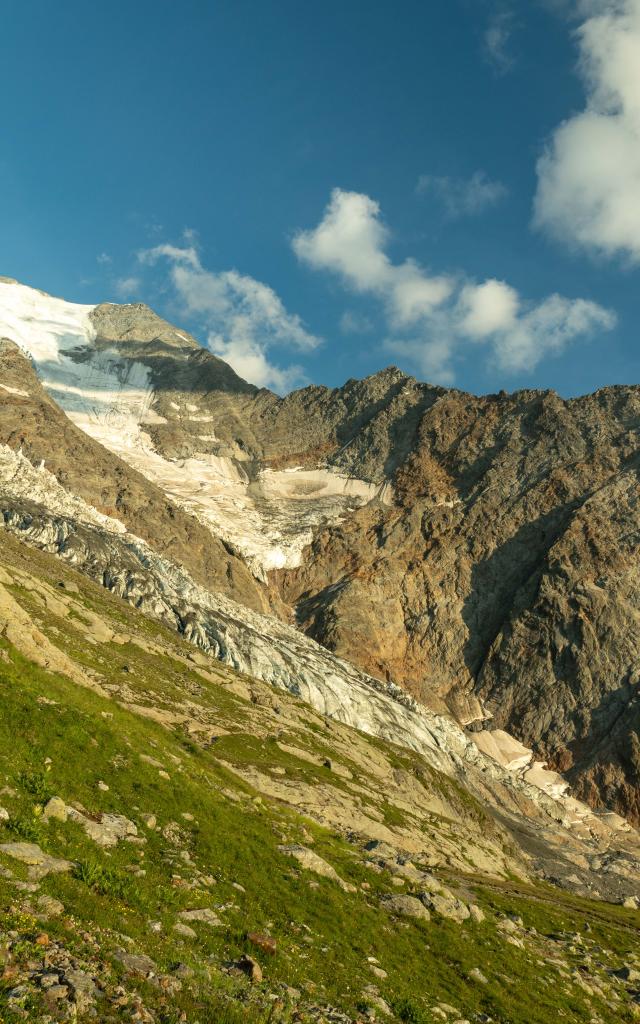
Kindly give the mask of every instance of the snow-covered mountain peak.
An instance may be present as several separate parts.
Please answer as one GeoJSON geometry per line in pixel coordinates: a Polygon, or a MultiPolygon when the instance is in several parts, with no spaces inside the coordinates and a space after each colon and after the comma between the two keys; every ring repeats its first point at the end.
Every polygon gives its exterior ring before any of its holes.
{"type": "Polygon", "coordinates": [[[0,337],[6,337],[14,341],[40,365],[60,363],[64,353],[92,343],[96,332],[89,317],[95,306],[71,303],[9,279],[1,279],[0,284],[0,337]]]}
{"type": "Polygon", "coordinates": [[[310,465],[257,466],[241,440],[217,437],[215,421],[221,410],[234,422],[234,409],[228,410],[229,396],[253,399],[256,392],[224,364],[142,304],[89,306],[69,303],[20,284],[0,281],[0,337],[8,337],[30,356],[48,393],[78,427],[152,481],[246,559],[258,579],[270,570],[295,567],[301,563],[303,548],[312,542],[314,528],[377,496],[385,487],[330,468],[318,460],[310,465]]]}

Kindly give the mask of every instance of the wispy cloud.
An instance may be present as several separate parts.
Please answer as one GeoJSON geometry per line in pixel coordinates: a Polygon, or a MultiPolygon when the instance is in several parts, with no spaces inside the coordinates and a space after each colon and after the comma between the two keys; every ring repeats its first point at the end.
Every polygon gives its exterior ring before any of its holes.
{"type": "Polygon", "coordinates": [[[486,59],[498,74],[505,74],[513,68],[515,60],[511,50],[514,27],[514,17],[511,11],[505,8],[494,11],[483,34],[482,41],[483,52],[486,59]]]}
{"type": "Polygon", "coordinates": [[[115,294],[121,299],[127,299],[139,295],[142,285],[140,277],[134,275],[116,279],[114,283],[115,294]]]}
{"type": "Polygon", "coordinates": [[[546,356],[559,354],[575,339],[592,335],[597,330],[611,330],[615,324],[615,314],[586,299],[570,299],[554,294],[536,303],[528,301],[506,282],[493,279],[478,283],[459,275],[439,275],[424,269],[414,259],[394,264],[386,252],[389,233],[381,219],[379,205],[367,195],[335,189],[317,227],[296,233],[292,245],[299,259],[314,269],[337,273],[349,291],[375,296],[382,304],[387,332],[387,348],[409,360],[423,373],[441,383],[453,383],[455,364],[472,345],[487,345],[492,359],[505,373],[531,370],[546,356]]]}
{"type": "Polygon", "coordinates": [[[587,0],[576,7],[585,17],[576,32],[580,53],[579,70],[585,83],[586,95],[585,109],[562,123],[555,131],[537,166],[538,184],[534,210],[534,223],[561,241],[609,257],[622,257],[634,263],[640,262],[640,0],[587,0]]]}
{"type": "Polygon", "coordinates": [[[110,255],[105,252],[102,252],[97,255],[96,262],[100,265],[107,265],[112,263],[112,259],[110,255]]]}
{"type": "Polygon", "coordinates": [[[504,184],[490,179],[484,171],[478,170],[468,179],[443,176],[420,175],[415,190],[419,194],[432,194],[442,203],[448,216],[452,219],[477,215],[484,210],[497,204],[507,196],[508,190],[504,184]]]}
{"type": "Polygon", "coordinates": [[[139,263],[149,266],[167,261],[169,268],[169,277],[183,314],[200,322],[206,331],[208,348],[216,355],[228,362],[240,376],[259,386],[270,387],[280,392],[286,391],[305,378],[300,365],[278,366],[270,361],[269,352],[275,347],[291,349],[307,353],[320,345],[320,339],[308,332],[299,316],[289,313],[276,293],[268,286],[235,270],[214,272],[203,267],[196,245],[178,246],[166,243],[141,251],[138,255],[139,263]]]}
{"type": "Polygon", "coordinates": [[[367,316],[361,313],[350,310],[346,310],[342,315],[340,319],[339,325],[341,332],[346,335],[360,335],[370,333],[374,327],[372,320],[367,316]]]}

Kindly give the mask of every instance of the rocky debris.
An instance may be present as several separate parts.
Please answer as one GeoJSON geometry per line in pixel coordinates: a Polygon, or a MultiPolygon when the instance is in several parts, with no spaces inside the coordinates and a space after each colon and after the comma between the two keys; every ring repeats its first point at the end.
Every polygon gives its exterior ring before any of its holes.
{"type": "Polygon", "coordinates": [[[506,942],[519,948],[525,948],[524,935],[524,929],[521,919],[504,918],[497,921],[497,928],[502,934],[506,942]]]}
{"type": "Polygon", "coordinates": [[[381,902],[381,906],[390,913],[398,916],[415,918],[427,921],[431,919],[429,911],[423,902],[416,897],[409,895],[392,895],[383,898],[381,902]]]}
{"type": "Polygon", "coordinates": [[[157,966],[151,958],[144,954],[131,953],[124,950],[117,950],[114,955],[114,959],[118,961],[128,972],[147,978],[157,975],[157,966]]]}
{"type": "Polygon", "coordinates": [[[187,835],[184,829],[182,829],[178,823],[170,820],[162,829],[161,833],[164,839],[172,845],[176,847],[184,847],[187,842],[187,835]]]}
{"type": "Polygon", "coordinates": [[[23,842],[12,842],[10,843],[0,844],[0,852],[27,865],[29,878],[33,881],[39,880],[50,874],[70,872],[74,866],[71,861],[61,858],[56,858],[45,853],[38,844],[23,842]]]}
{"type": "MultiPolygon", "coordinates": [[[[376,986],[373,985],[364,987],[363,992],[364,1000],[369,1007],[375,1011],[377,1010],[385,1016],[391,1016],[393,1011],[384,998],[380,995],[376,986]]],[[[375,1019],[375,1013],[372,1018],[369,1019],[375,1019]]]]}
{"type": "MultiPolygon", "coordinates": [[[[9,932],[9,942],[0,934],[0,960],[3,966],[3,994],[8,1010],[19,1018],[50,1024],[52,1019],[73,1020],[87,1014],[88,1018],[110,1019],[109,1011],[123,1019],[152,1023],[161,1018],[169,1006],[178,1020],[181,1007],[179,996],[185,986],[191,999],[211,985],[210,961],[195,968],[177,963],[168,974],[159,973],[153,960],[144,954],[117,950],[113,958],[127,972],[120,985],[118,971],[114,976],[109,965],[98,958],[88,961],[69,953],[56,939],[43,933],[24,935],[17,931],[9,932]],[[42,955],[25,964],[23,960],[12,961],[12,946],[20,959],[26,946],[39,946],[42,955]],[[141,979],[146,980],[144,1004],[138,991],[141,979]]],[[[622,967],[614,966],[618,958],[585,934],[566,931],[543,935],[525,927],[517,913],[499,919],[509,935],[516,931],[526,942],[527,954],[541,966],[540,985],[560,986],[564,995],[575,995],[576,986],[590,997],[605,1001],[617,1019],[631,1019],[637,999],[640,971],[632,954],[622,967]]],[[[225,973],[247,977],[253,986],[234,986],[229,1002],[241,1012],[250,1008],[287,1010],[292,1020],[329,1024],[357,1024],[393,1016],[398,1006],[390,1006],[375,984],[365,984],[360,995],[356,1017],[311,997],[318,986],[309,979],[296,989],[268,982],[257,959],[244,955],[239,961],[219,965],[225,973]]],[[[473,992],[490,984],[485,968],[467,968],[468,985],[461,1010],[443,1001],[430,1006],[430,1019],[455,1024],[462,1021],[490,1024],[491,1015],[477,1011],[477,998],[492,1000],[492,991],[473,992]]],[[[94,948],[94,958],[103,945],[102,937],[80,932],[84,947],[94,948]]],[[[377,981],[386,981],[386,974],[374,956],[366,960],[377,981]]],[[[505,975],[497,977],[510,986],[510,998],[517,997],[511,980],[505,975]]],[[[526,1008],[527,993],[517,994],[526,1008]]],[[[254,933],[261,939],[270,938],[262,933],[254,933]]],[[[122,942],[134,942],[121,936],[122,942]]],[[[414,1001],[422,1006],[423,998],[414,1001]]]]}
{"type": "Polygon", "coordinates": [[[196,931],[190,926],[181,921],[179,921],[173,925],[172,931],[185,938],[196,939],[197,935],[196,931]]]}
{"type": "Polygon", "coordinates": [[[0,823],[6,822],[10,820],[10,815],[8,810],[0,805],[0,823]]]}
{"type": "Polygon", "coordinates": [[[96,991],[96,986],[92,977],[84,971],[76,969],[65,971],[63,978],[63,983],[69,987],[80,1012],[85,1011],[93,1002],[96,991]]]}
{"type": "MultiPolygon", "coordinates": [[[[90,965],[76,959],[60,942],[51,940],[43,934],[35,938],[35,943],[42,947],[43,953],[40,960],[5,967],[4,976],[5,982],[18,976],[22,979],[21,984],[15,985],[8,993],[9,1007],[21,1018],[25,1018],[24,1007],[26,1001],[31,999],[37,990],[42,994],[44,1007],[50,1011],[55,1007],[56,1019],[75,1019],[79,1014],[95,1016],[94,1003],[103,985],[98,976],[101,970],[96,964],[90,965]]],[[[23,939],[34,939],[14,932],[15,942],[18,950],[23,939]]],[[[8,946],[10,957],[15,947],[12,941],[8,946]]],[[[53,1019],[46,1016],[36,1018],[43,1021],[53,1019]]],[[[28,1020],[36,1020],[30,1013],[28,1020]]]]}
{"type": "Polygon", "coordinates": [[[356,892],[356,887],[340,878],[334,868],[313,851],[304,846],[296,844],[289,845],[279,845],[278,850],[286,856],[294,858],[304,869],[336,882],[344,890],[348,892],[356,892]]]}
{"type": "Polygon", "coordinates": [[[56,917],[61,915],[64,911],[64,904],[59,900],[46,894],[41,894],[36,901],[39,914],[45,917],[56,917]]]}

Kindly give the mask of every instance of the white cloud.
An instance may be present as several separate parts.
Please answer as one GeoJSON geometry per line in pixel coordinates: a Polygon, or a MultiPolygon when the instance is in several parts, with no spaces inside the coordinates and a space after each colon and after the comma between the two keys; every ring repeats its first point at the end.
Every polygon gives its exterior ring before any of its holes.
{"type": "Polygon", "coordinates": [[[486,58],[496,71],[500,74],[504,74],[511,70],[515,62],[509,48],[511,43],[513,31],[513,14],[508,10],[503,9],[493,13],[483,36],[483,50],[486,58]]]}
{"type": "Polygon", "coordinates": [[[455,370],[452,363],[453,351],[452,337],[445,335],[433,338],[416,337],[404,339],[392,337],[387,339],[385,343],[386,350],[406,362],[414,366],[419,374],[429,381],[445,386],[453,385],[455,381],[455,370]]]}
{"type": "Polygon", "coordinates": [[[107,265],[111,263],[112,259],[110,255],[105,252],[102,252],[97,255],[96,260],[99,265],[107,265]]]}
{"type": "Polygon", "coordinates": [[[162,244],[138,253],[141,264],[152,265],[163,259],[169,260],[171,282],[177,294],[183,314],[201,320],[207,331],[207,345],[212,352],[230,363],[239,375],[257,385],[284,391],[304,377],[298,364],[282,368],[271,363],[267,354],[272,347],[279,346],[307,352],[317,347],[321,340],[308,332],[297,315],[288,313],[279,297],[269,286],[236,271],[210,272],[202,266],[197,249],[193,245],[184,247],[162,244]]]}
{"type": "Polygon", "coordinates": [[[117,279],[114,283],[115,294],[122,299],[127,299],[139,294],[142,284],[141,279],[136,276],[130,276],[117,279]]]}
{"type": "Polygon", "coordinates": [[[338,270],[357,291],[365,292],[385,289],[393,272],[393,268],[383,250],[387,239],[387,231],[379,218],[379,205],[366,195],[335,189],[322,221],[314,230],[300,232],[294,237],[293,248],[300,259],[319,269],[338,270]]]}
{"type": "Polygon", "coordinates": [[[428,275],[414,259],[394,264],[385,251],[389,233],[380,220],[380,206],[366,195],[335,190],[319,224],[314,229],[300,232],[293,238],[293,247],[300,260],[316,269],[338,272],[348,290],[375,295],[382,304],[388,333],[387,348],[415,364],[422,373],[441,383],[453,383],[456,360],[462,359],[470,343],[487,345],[492,360],[505,372],[531,371],[545,356],[560,354],[575,339],[589,336],[598,330],[611,330],[615,324],[614,314],[593,302],[553,295],[535,303],[526,300],[508,283],[492,279],[479,283],[459,278],[428,275]]]}
{"type": "Polygon", "coordinates": [[[491,180],[483,171],[476,171],[469,179],[423,175],[419,179],[415,190],[420,194],[432,193],[442,202],[448,215],[453,219],[461,217],[477,215],[487,208],[495,205],[507,195],[507,187],[500,182],[491,180]]]}
{"type": "Polygon", "coordinates": [[[510,372],[531,371],[545,356],[561,354],[571,342],[580,337],[593,335],[597,330],[608,331],[615,327],[616,318],[614,313],[591,301],[580,299],[570,299],[554,294],[531,308],[515,319],[511,326],[498,329],[493,335],[493,347],[500,367],[510,372]]]}
{"type": "Polygon", "coordinates": [[[538,164],[538,186],[535,202],[534,223],[563,241],[609,257],[621,256],[634,262],[640,261],[640,0],[590,0],[578,7],[586,17],[576,32],[580,51],[580,70],[586,86],[586,108],[558,126],[538,164]]]}
{"type": "Polygon", "coordinates": [[[273,364],[268,360],[264,346],[259,342],[245,336],[227,341],[224,336],[211,334],[208,340],[208,346],[211,352],[228,363],[243,379],[260,387],[267,387],[282,395],[307,379],[300,365],[294,364],[283,368],[273,364]]]}
{"type": "Polygon", "coordinates": [[[371,332],[374,326],[370,318],[360,313],[350,310],[346,310],[342,315],[339,322],[340,332],[346,335],[355,334],[366,334],[371,332]]]}
{"type": "Polygon", "coordinates": [[[460,297],[459,306],[462,317],[460,324],[461,332],[473,340],[482,340],[495,332],[512,330],[516,324],[520,301],[517,291],[503,281],[489,280],[481,285],[468,285],[463,288],[460,297]]]}
{"type": "Polygon", "coordinates": [[[448,277],[430,277],[411,259],[399,264],[393,264],[384,251],[388,238],[388,231],[380,219],[379,204],[366,195],[335,189],[322,221],[314,230],[297,232],[293,240],[293,247],[298,258],[316,269],[325,269],[340,273],[350,287],[357,292],[378,294],[385,299],[392,320],[403,326],[416,322],[428,314],[451,294],[453,283],[448,277]]]}
{"type": "Polygon", "coordinates": [[[164,243],[149,249],[141,250],[138,254],[138,258],[141,263],[149,265],[157,262],[160,257],[165,257],[177,265],[182,265],[189,266],[195,269],[202,269],[197,251],[194,246],[186,247],[182,247],[164,243]]]}

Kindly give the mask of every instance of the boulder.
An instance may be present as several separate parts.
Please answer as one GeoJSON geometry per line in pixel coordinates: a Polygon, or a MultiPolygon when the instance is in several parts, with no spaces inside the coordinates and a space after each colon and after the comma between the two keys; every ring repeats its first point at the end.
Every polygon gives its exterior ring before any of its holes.
{"type": "Polygon", "coordinates": [[[39,913],[47,917],[58,916],[64,912],[64,904],[60,901],[48,895],[44,894],[38,897],[37,904],[39,913]]]}
{"type": "Polygon", "coordinates": [[[68,809],[66,804],[60,797],[54,796],[47,803],[44,808],[42,816],[44,821],[55,820],[66,822],[68,817],[68,809]]]}
{"type": "Polygon", "coordinates": [[[250,956],[244,955],[236,962],[235,967],[249,978],[252,983],[257,984],[263,980],[263,972],[258,962],[250,956]]]}
{"type": "Polygon", "coordinates": [[[122,964],[129,973],[142,975],[144,977],[153,977],[157,972],[157,967],[155,963],[151,958],[144,954],[139,954],[129,953],[119,949],[115,954],[115,959],[122,964]]]}
{"type": "Polygon", "coordinates": [[[427,893],[421,894],[421,899],[425,906],[432,910],[440,916],[454,921],[460,924],[471,916],[469,908],[460,900],[450,895],[446,895],[427,893]]]}
{"type": "Polygon", "coordinates": [[[37,844],[22,842],[13,842],[0,845],[0,852],[19,861],[28,865],[28,872],[31,880],[39,880],[48,874],[69,872],[73,867],[73,863],[65,859],[53,857],[45,853],[37,844]]]}
{"type": "Polygon", "coordinates": [[[484,985],[488,984],[488,980],[484,974],[482,973],[480,969],[476,967],[470,970],[468,977],[472,980],[484,985]]]}
{"type": "Polygon", "coordinates": [[[629,983],[635,984],[640,983],[640,970],[625,964],[623,967],[614,972],[617,977],[629,983]]]}
{"type": "Polygon", "coordinates": [[[247,941],[264,953],[270,955],[275,955],[277,951],[277,946],[276,939],[263,933],[251,932],[247,936],[247,941]]]}
{"type": "Polygon", "coordinates": [[[214,911],[209,908],[198,908],[194,909],[187,909],[179,912],[178,916],[182,921],[203,923],[213,927],[218,927],[222,926],[222,922],[214,911]]]}
{"type": "Polygon", "coordinates": [[[344,881],[340,877],[332,866],[313,851],[299,844],[279,845],[278,850],[286,856],[294,858],[305,869],[336,882],[344,890],[350,892],[356,892],[356,887],[344,881]]]}
{"type": "Polygon", "coordinates": [[[102,847],[107,848],[115,846],[119,841],[133,837],[137,837],[137,828],[134,822],[119,814],[109,813],[101,814],[96,821],[85,813],[73,807],[67,807],[67,813],[68,819],[76,822],[82,826],[89,837],[102,847]]]}
{"type": "Polygon", "coordinates": [[[429,911],[421,900],[413,896],[407,895],[393,895],[383,898],[381,906],[390,913],[398,916],[409,917],[429,921],[430,917],[429,911]]]}
{"type": "Polygon", "coordinates": [[[71,990],[78,1008],[81,1012],[87,1009],[91,1004],[96,993],[96,987],[92,977],[87,973],[78,969],[65,971],[64,982],[71,990]]]}

